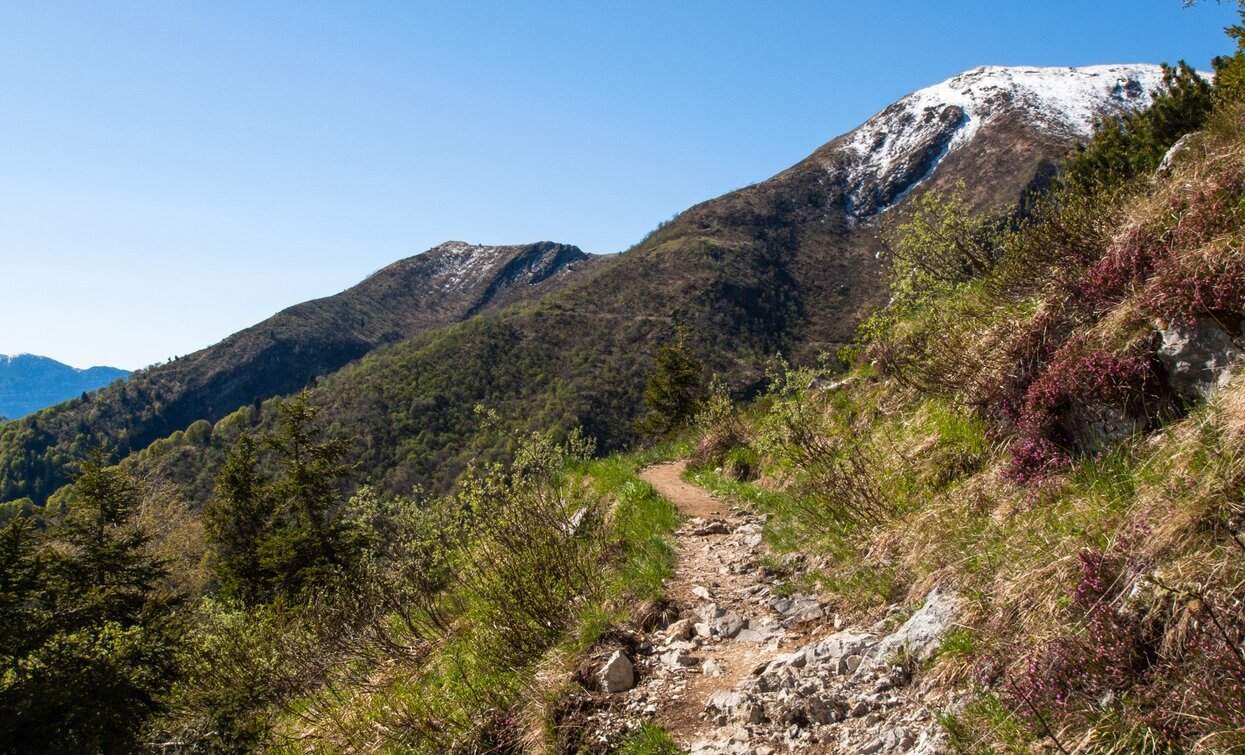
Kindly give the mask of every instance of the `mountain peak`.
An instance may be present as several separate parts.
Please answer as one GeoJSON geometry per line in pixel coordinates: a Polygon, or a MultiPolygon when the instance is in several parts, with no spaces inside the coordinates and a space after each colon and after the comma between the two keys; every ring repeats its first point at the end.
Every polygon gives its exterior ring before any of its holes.
{"type": "Polygon", "coordinates": [[[1103,115],[1118,115],[1147,107],[1163,79],[1162,66],[1149,64],[1080,67],[980,66],[908,95],[877,114],[841,139],[829,169],[844,170],[849,214],[865,218],[892,206],[933,172],[944,158],[965,147],[998,120],[1019,114],[1029,127],[1063,140],[1086,139],[1092,134],[1094,122],[1103,115]]]}
{"type": "Polygon", "coordinates": [[[27,414],[77,396],[86,391],[92,391],[129,375],[128,371],[110,367],[75,368],[50,358],[26,353],[12,355],[0,355],[0,417],[19,418],[27,414]]]}

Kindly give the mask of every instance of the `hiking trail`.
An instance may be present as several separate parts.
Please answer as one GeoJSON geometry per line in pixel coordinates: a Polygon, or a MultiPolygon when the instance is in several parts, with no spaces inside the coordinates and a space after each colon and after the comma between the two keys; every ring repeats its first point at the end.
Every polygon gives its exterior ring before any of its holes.
{"type": "Polygon", "coordinates": [[[911,659],[914,643],[924,650],[949,624],[955,597],[935,590],[922,608],[891,636],[882,636],[886,625],[846,632],[826,601],[792,587],[808,565],[803,553],[771,554],[762,535],[768,515],[730,504],[683,480],[686,460],[649,466],[639,476],[672,502],[687,519],[674,534],[676,564],[665,593],[677,617],[640,638],[628,659],[634,663],[635,685],[621,692],[599,694],[591,728],[603,748],[644,721],[659,724],[685,749],[696,755],[712,753],[817,753],[942,752],[947,748],[930,703],[941,697],[936,684],[911,685],[911,668],[890,662],[903,649],[911,659]]]}

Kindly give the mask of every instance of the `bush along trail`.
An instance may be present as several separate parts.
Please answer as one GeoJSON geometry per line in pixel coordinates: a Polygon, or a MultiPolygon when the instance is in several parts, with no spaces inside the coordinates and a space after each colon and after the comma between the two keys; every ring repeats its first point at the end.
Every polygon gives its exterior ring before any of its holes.
{"type": "Polygon", "coordinates": [[[888,620],[868,628],[846,627],[819,596],[785,589],[804,572],[806,558],[802,553],[770,554],[761,534],[769,515],[744,507],[733,507],[681,479],[686,461],[650,466],[640,476],[673,502],[687,518],[674,537],[678,563],[667,588],[668,608],[650,631],[619,647],[601,646],[593,655],[593,680],[601,702],[591,715],[595,740],[605,747],[621,733],[648,725],[662,728],[681,748],[694,753],[855,752],[942,752],[947,748],[935,715],[948,703],[947,690],[917,673],[951,625],[957,604],[956,596],[936,587],[921,607],[900,625],[895,605],[888,620]]]}

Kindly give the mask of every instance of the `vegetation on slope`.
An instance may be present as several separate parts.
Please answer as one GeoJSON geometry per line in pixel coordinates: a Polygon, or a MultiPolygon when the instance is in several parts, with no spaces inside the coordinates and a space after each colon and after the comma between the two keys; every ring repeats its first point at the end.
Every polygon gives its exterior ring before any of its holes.
{"type": "MultiPolygon", "coordinates": [[[[767,532],[773,543],[822,553],[829,561],[816,580],[847,610],[861,612],[898,600],[918,600],[936,583],[954,587],[965,601],[960,628],[947,637],[934,672],[964,688],[968,703],[943,719],[954,746],[963,751],[1225,752],[1245,749],[1245,621],[1240,607],[1245,599],[1245,381],[1208,368],[1197,380],[1163,346],[1182,339],[1239,354],[1245,305],[1245,104],[1186,81],[1151,112],[1105,134],[1074,158],[1066,180],[1024,220],[1001,226],[965,214],[955,198],[927,198],[895,244],[895,302],[865,325],[850,375],[838,382],[816,371],[779,369],[768,393],[743,411],[723,408],[697,448],[701,481],[755,500],[776,514],[767,532]],[[1175,112],[1185,127],[1200,126],[1170,166],[1156,175],[1153,169],[1182,129],[1162,130],[1175,112]],[[1139,136],[1127,149],[1119,149],[1120,134],[1139,136]]],[[[1241,66],[1239,55],[1219,63],[1226,72],[1241,66]]]]}
{"type": "Polygon", "coordinates": [[[175,432],[188,431],[198,423],[213,424],[239,409],[298,391],[319,376],[331,373],[378,347],[546,294],[594,268],[596,261],[573,246],[543,242],[521,246],[477,248],[451,243],[390,265],[340,294],[295,305],[204,350],[136,372],[130,379],[0,426],[0,500],[28,497],[41,504],[69,480],[69,470],[95,445],[106,447],[121,458],[175,432]],[[482,258],[464,272],[460,269],[468,255],[482,258]]]}

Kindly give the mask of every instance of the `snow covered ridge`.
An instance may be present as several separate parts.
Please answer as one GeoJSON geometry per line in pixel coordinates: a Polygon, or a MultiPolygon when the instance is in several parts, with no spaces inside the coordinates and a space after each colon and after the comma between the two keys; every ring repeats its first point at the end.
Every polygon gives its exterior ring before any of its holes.
{"type": "Polygon", "coordinates": [[[906,96],[873,117],[845,137],[842,153],[846,161],[833,167],[836,171],[845,169],[849,212],[858,217],[873,214],[896,202],[932,172],[942,158],[972,141],[982,128],[1003,114],[1022,111],[1035,127],[1071,141],[1090,137],[1095,120],[1103,114],[1120,114],[1149,106],[1152,93],[1162,85],[1162,66],[1146,64],[1062,68],[982,66],[906,96]]]}
{"type": "Polygon", "coordinates": [[[504,255],[505,251],[502,247],[475,245],[459,241],[448,241],[424,253],[435,258],[436,266],[434,274],[440,282],[440,287],[443,291],[460,288],[472,284],[477,281],[481,267],[487,268],[504,255]]]}

